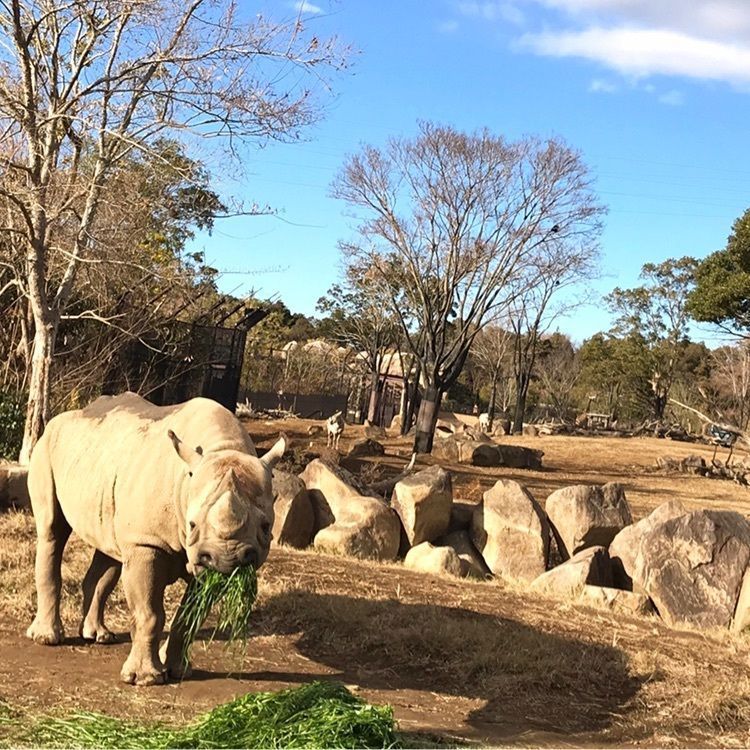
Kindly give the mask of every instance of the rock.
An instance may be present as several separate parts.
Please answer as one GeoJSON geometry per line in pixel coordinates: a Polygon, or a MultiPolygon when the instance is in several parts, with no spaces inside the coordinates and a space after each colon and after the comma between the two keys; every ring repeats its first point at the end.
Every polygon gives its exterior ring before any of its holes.
{"type": "Polygon", "coordinates": [[[460,530],[451,532],[435,541],[438,547],[449,547],[457,554],[461,561],[461,576],[477,578],[484,580],[492,576],[491,572],[474,545],[467,530],[460,530]]]}
{"type": "Polygon", "coordinates": [[[493,436],[503,436],[511,434],[511,423],[510,419],[506,418],[496,418],[493,423],[493,436]]]}
{"type": "Polygon", "coordinates": [[[519,446],[495,444],[484,434],[473,436],[470,432],[458,435],[450,435],[434,442],[432,454],[436,459],[457,463],[486,467],[506,466],[512,468],[541,469],[543,452],[519,446]]]}
{"type": "Polygon", "coordinates": [[[750,522],[738,513],[727,511],[701,510],[670,519],[657,525],[642,539],[631,575],[635,589],[645,591],[650,597],[663,620],[670,626],[729,627],[735,613],[744,576],[750,560],[750,522]]]}
{"type": "Polygon", "coordinates": [[[273,528],[273,540],[275,544],[285,545],[301,549],[308,547],[312,542],[315,530],[315,514],[305,484],[299,477],[277,470],[273,470],[272,487],[274,499],[274,510],[275,516],[273,528]]]}
{"type": "Polygon", "coordinates": [[[451,507],[450,520],[448,530],[448,534],[455,531],[468,530],[470,529],[473,514],[478,504],[458,501],[454,501],[451,507]]]}
{"type": "Polygon", "coordinates": [[[670,457],[669,456],[657,457],[656,462],[658,468],[666,472],[685,473],[698,475],[702,475],[706,473],[706,464],[705,459],[701,456],[696,454],[692,454],[682,458],[670,457]]]}
{"type": "Polygon", "coordinates": [[[362,495],[360,488],[356,486],[356,481],[352,475],[342,467],[331,465],[320,459],[313,459],[305,468],[300,477],[307,488],[315,515],[315,530],[317,531],[335,522],[338,517],[345,513],[346,507],[353,502],[357,502],[362,495]]]}
{"type": "Polygon", "coordinates": [[[387,433],[391,435],[400,435],[402,423],[402,419],[400,414],[393,415],[393,417],[387,430],[387,433]]]}
{"type": "Polygon", "coordinates": [[[523,581],[531,581],[545,571],[548,563],[550,540],[550,529],[544,512],[528,490],[517,482],[509,480],[499,480],[492,488],[484,493],[483,500],[474,510],[470,534],[472,540],[492,573],[523,581]]]}
{"type": "Polygon", "coordinates": [[[731,626],[732,631],[737,632],[741,632],[750,626],[750,567],[747,568],[744,574],[731,626]]]}
{"type": "Polygon", "coordinates": [[[416,546],[426,541],[432,541],[436,538],[445,534],[450,522],[452,502],[452,486],[450,474],[438,466],[433,466],[403,478],[395,485],[392,496],[391,505],[401,520],[410,546],[416,546]]]}
{"type": "Polygon", "coordinates": [[[522,434],[525,436],[537,437],[539,433],[536,425],[530,424],[524,424],[522,428],[522,434]]]}
{"type": "Polygon", "coordinates": [[[27,483],[28,467],[8,462],[10,463],[0,463],[0,508],[30,508],[30,501],[27,483]]]}
{"type": "Polygon", "coordinates": [[[427,542],[423,542],[409,549],[404,560],[404,565],[409,568],[439,575],[451,575],[459,577],[462,575],[462,561],[454,550],[450,547],[437,547],[427,542]]]}
{"type": "Polygon", "coordinates": [[[518,468],[534,470],[542,470],[542,459],[544,452],[540,450],[527,448],[522,446],[518,446],[502,444],[497,446],[501,455],[501,465],[510,468],[518,468]]]}
{"type": "MultiPolygon", "coordinates": [[[[387,435],[386,430],[381,426],[369,424],[366,421],[364,428],[364,432],[365,436],[373,441],[373,442],[385,439],[387,435]]],[[[373,454],[376,455],[383,455],[381,454],[373,454]]]]}
{"type": "Polygon", "coordinates": [[[563,488],[552,493],[547,499],[545,509],[557,539],[561,554],[565,560],[586,547],[600,546],[608,547],[619,531],[632,522],[632,516],[622,486],[616,483],[610,483],[603,486],[576,485],[563,488]]]}
{"type": "Polygon", "coordinates": [[[401,525],[395,512],[378,498],[363,495],[351,484],[351,475],[340,467],[330,466],[316,459],[307,466],[301,477],[307,488],[315,514],[317,532],[314,538],[314,546],[319,549],[337,554],[349,555],[366,559],[391,560],[396,558],[399,548],[401,525]]]}
{"type": "Polygon", "coordinates": [[[627,526],[616,535],[609,547],[609,552],[612,563],[613,581],[615,586],[620,589],[633,590],[633,581],[631,576],[640,548],[642,540],[653,528],[667,520],[681,516],[688,513],[679,500],[671,500],[657,507],[651,514],[638,522],[627,526]]]}
{"type": "Polygon", "coordinates": [[[647,615],[654,613],[653,604],[647,594],[628,591],[624,591],[620,589],[585,584],[578,600],[585,604],[626,614],[647,615]]]}
{"type": "Polygon", "coordinates": [[[307,434],[312,437],[319,436],[325,434],[325,430],[323,426],[316,424],[309,426],[307,430],[307,434]]]}
{"type": "Polygon", "coordinates": [[[377,441],[371,438],[359,439],[353,444],[348,453],[349,458],[380,456],[385,455],[385,449],[383,445],[377,441]]]}
{"type": "Polygon", "coordinates": [[[341,519],[319,531],[314,537],[314,547],[324,552],[378,561],[390,561],[396,559],[399,549],[401,527],[397,517],[390,508],[372,498],[362,498],[366,501],[352,506],[341,519]]]}
{"type": "Polygon", "coordinates": [[[578,553],[562,564],[542,574],[533,581],[530,588],[534,591],[559,598],[575,599],[580,596],[587,585],[611,587],[611,573],[610,562],[607,550],[603,547],[589,547],[578,553]]]}

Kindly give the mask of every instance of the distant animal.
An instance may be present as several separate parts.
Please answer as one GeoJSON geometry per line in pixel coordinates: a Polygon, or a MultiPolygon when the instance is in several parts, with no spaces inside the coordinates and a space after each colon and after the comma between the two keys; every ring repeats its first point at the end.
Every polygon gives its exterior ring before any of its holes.
{"type": "Polygon", "coordinates": [[[231,412],[214,401],[200,397],[175,406],[157,407],[134,393],[99,398],[85,409],[66,412],[51,420],[32,454],[27,482],[37,531],[36,570],[37,612],[26,636],[43,645],[57,645],[65,638],[60,616],[61,564],[64,548],[72,530],[94,549],[93,559],[82,583],[84,607],[80,636],[98,643],[110,643],[114,637],[104,624],[104,604],[121,576],[132,617],[132,647],[121,671],[121,679],[129,684],[150,685],[184,677],[189,669],[182,659],[184,636],[177,611],[167,642],[158,648],[165,624],[164,589],[180,578],[188,580],[206,567],[227,573],[242,565],[262,566],[268,554],[274,515],[271,480],[273,467],[286,450],[283,436],[260,460],[245,428],[231,412]]]}
{"type": "Polygon", "coordinates": [[[490,430],[490,417],[488,413],[483,413],[479,415],[478,420],[480,431],[487,434],[490,430]]]}
{"type": "Polygon", "coordinates": [[[329,417],[326,422],[327,440],[327,446],[338,449],[340,438],[344,430],[345,422],[342,412],[338,411],[329,417]]]}

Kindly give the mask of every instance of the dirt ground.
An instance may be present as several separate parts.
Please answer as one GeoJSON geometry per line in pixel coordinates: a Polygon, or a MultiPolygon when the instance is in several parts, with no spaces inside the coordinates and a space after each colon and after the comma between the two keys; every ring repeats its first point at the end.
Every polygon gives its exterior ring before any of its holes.
{"type": "MultiPolygon", "coordinates": [[[[91,552],[73,538],[64,561],[64,618],[69,638],[59,648],[40,647],[22,637],[33,612],[33,519],[26,513],[0,515],[0,701],[26,715],[87,708],[119,715],[178,722],[247,691],[274,690],[319,679],[339,680],[371,702],[392,704],[400,726],[417,746],[441,740],[506,746],[599,747],[605,746],[742,747],[750,746],[750,640],[726,632],[671,631],[654,618],[629,617],[533,596],[500,581],[474,582],[417,574],[397,564],[381,565],[315,553],[274,549],[261,572],[260,594],[246,655],[228,653],[220,641],[194,649],[195,675],[181,684],[138,689],[118,683],[118,672],[128,650],[127,612],[119,586],[110,600],[109,625],[120,634],[116,645],[88,645],[76,638],[80,583],[91,552]]],[[[544,450],[544,472],[452,466],[455,499],[478,501],[482,492],[501,476],[524,482],[541,503],[553,489],[576,483],[622,482],[637,519],[667,499],[678,498],[689,507],[727,508],[750,514],[750,491],[725,481],[659,474],[652,469],[657,455],[713,454],[706,447],[653,439],[553,437],[500,439],[544,450]]],[[[258,447],[269,447],[282,429],[300,450],[310,444],[307,421],[247,422],[258,447]]],[[[410,455],[410,441],[388,438],[385,458],[346,464],[371,479],[400,470],[410,455]]],[[[348,427],[341,445],[342,453],[363,430],[348,427]]],[[[182,592],[169,592],[172,606],[182,592]]]]}

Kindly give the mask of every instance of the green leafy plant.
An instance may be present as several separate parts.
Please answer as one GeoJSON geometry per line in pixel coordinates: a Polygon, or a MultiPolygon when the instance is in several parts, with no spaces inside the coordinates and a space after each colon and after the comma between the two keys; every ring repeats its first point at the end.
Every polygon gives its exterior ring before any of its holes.
{"type": "Polygon", "coordinates": [[[149,749],[174,748],[389,748],[400,747],[391,707],[369,705],[338,683],[315,682],[306,685],[277,692],[249,693],[200,716],[183,729],[157,723],[140,724],[89,712],[78,712],[59,718],[47,717],[38,721],[14,741],[43,747],[149,749]]]}

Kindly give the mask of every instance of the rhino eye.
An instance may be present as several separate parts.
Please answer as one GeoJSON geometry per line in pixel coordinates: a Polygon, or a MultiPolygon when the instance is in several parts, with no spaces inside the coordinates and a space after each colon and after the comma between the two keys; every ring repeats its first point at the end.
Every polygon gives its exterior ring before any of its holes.
{"type": "Polygon", "coordinates": [[[268,535],[270,531],[270,524],[268,521],[264,521],[261,525],[261,529],[264,535],[268,535]]]}

